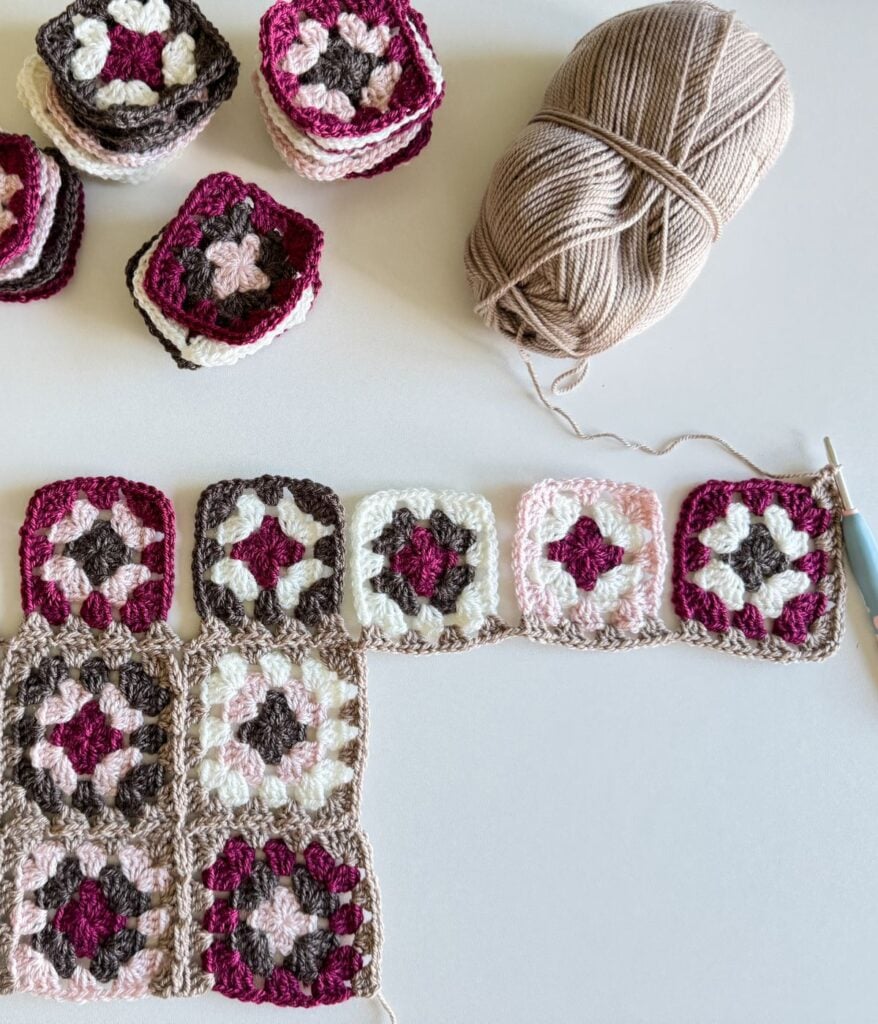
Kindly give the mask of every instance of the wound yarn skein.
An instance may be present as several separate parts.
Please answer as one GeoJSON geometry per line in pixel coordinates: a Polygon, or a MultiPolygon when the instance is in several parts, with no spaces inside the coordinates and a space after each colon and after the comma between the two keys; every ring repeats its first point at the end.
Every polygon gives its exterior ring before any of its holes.
{"type": "Polygon", "coordinates": [[[557,394],[576,386],[584,375],[589,358],[648,328],[674,308],[700,272],[714,242],[782,151],[792,126],[793,102],[785,68],[771,48],[730,13],[698,0],[678,0],[626,12],[599,25],[578,43],[548,85],[541,111],[525,127],[495,167],[466,250],[465,265],[480,317],[524,348],[544,355],[576,361],[555,383],[557,394]]]}

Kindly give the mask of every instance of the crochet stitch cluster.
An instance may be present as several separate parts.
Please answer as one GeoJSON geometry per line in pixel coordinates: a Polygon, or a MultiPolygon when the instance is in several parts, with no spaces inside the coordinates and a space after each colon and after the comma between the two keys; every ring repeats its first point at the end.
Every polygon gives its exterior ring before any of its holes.
{"type": "Polygon", "coordinates": [[[0,133],[0,302],[26,302],[50,297],[66,286],[73,274],[84,227],[84,196],[81,182],[62,154],[53,149],[41,150],[26,136],[0,133]]]}
{"type": "Polygon", "coordinates": [[[429,143],[433,115],[444,95],[444,80],[421,15],[401,0],[277,0],[262,18],[260,41],[262,62],[252,79],[273,145],[286,164],[305,177],[323,181],[377,175],[413,158],[429,143]]]}
{"type": "Polygon", "coordinates": [[[37,122],[74,166],[98,177],[128,182],[140,181],[154,174],[204,129],[219,106],[231,96],[237,82],[238,64],[225,40],[190,0],[76,0],[60,15],[43,25],[37,36],[38,54],[28,59],[19,77],[19,95],[37,122]]]}

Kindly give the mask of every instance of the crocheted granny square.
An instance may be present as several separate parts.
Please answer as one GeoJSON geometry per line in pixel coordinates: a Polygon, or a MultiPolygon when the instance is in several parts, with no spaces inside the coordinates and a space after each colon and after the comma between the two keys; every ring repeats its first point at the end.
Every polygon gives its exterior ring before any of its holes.
{"type": "Polygon", "coordinates": [[[128,282],[136,304],[148,326],[182,367],[227,365],[262,348],[291,326],[304,320],[321,286],[318,270],[324,235],[310,219],[281,205],[261,189],[230,174],[220,173],[204,178],[191,193],[172,222],[133,257],[128,266],[128,282]]]}
{"type": "Polygon", "coordinates": [[[824,473],[812,487],[761,479],[740,482],[710,481],[698,487],[684,500],[676,533],[673,600],[683,624],[683,640],[710,645],[737,654],[781,661],[823,660],[837,649],[843,629],[844,574],[842,564],[838,496],[830,476],[824,473]]]}
{"type": "Polygon", "coordinates": [[[260,36],[262,63],[253,80],[272,140],[281,157],[300,174],[320,180],[376,174],[413,158],[428,142],[432,117],[444,94],[444,81],[421,15],[399,0],[279,0],[263,15],[260,36]]]}
{"type": "Polygon", "coordinates": [[[178,642],[171,636],[154,635],[136,642],[133,636],[104,633],[92,636],[77,623],[53,631],[45,621],[30,621],[12,640],[4,673],[5,706],[3,718],[4,752],[7,804],[21,817],[30,815],[77,827],[85,824],[141,827],[157,821],[168,811],[175,753],[181,742],[177,711],[181,698],[179,671],[174,655],[178,642]]]}
{"type": "Polygon", "coordinates": [[[32,497],[21,533],[22,601],[25,615],[40,614],[52,625],[60,625],[77,613],[88,626],[103,630],[117,620],[134,632],[144,632],[154,623],[166,620],[172,597],[174,581],[173,557],[175,534],[174,512],[168,499],[156,488],[115,477],[90,477],[61,481],[42,488],[32,497]]]}
{"type": "Polygon", "coordinates": [[[502,639],[510,630],[498,619],[498,546],[493,511],[485,498],[475,494],[414,489],[378,492],[362,500],[352,522],[352,575],[355,605],[365,646],[416,653],[446,650],[452,651],[502,639]]]}
{"type": "Polygon", "coordinates": [[[0,267],[6,266],[27,249],[36,221],[44,188],[45,167],[41,159],[41,154],[32,140],[26,136],[0,133],[0,267]]]}
{"type": "Polygon", "coordinates": [[[210,486],[201,495],[196,516],[196,546],[193,561],[195,598],[200,616],[206,620],[216,618],[233,628],[255,621],[270,629],[296,632],[296,624],[314,631],[337,623],[342,596],[344,559],[344,513],[336,493],[321,484],[278,476],[264,476],[249,480],[228,480],[210,486]]]}
{"type": "Polygon", "coordinates": [[[670,634],[659,618],[666,558],[661,507],[654,491],[634,485],[602,479],[543,480],[524,495],[518,510],[518,526],[514,556],[514,573],[517,596],[524,615],[524,632],[532,639],[583,648],[590,647],[615,650],[666,642],[670,634]]]}
{"type": "Polygon", "coordinates": [[[238,63],[225,40],[191,0],[76,0],[64,12],[41,27],[37,36],[37,49],[51,76],[49,104],[60,107],[75,128],[82,129],[105,150],[140,154],[166,147],[201,126],[231,94],[237,81],[238,63]]]}
{"type": "Polygon", "coordinates": [[[262,819],[272,813],[277,828],[310,820],[318,827],[356,824],[363,764],[366,720],[365,703],[365,657],[353,644],[317,649],[303,642],[243,641],[236,646],[219,646],[203,635],[187,653],[186,667],[193,731],[187,763],[197,783],[190,793],[190,809],[205,821],[231,828],[254,813],[262,819]]]}
{"type": "Polygon", "coordinates": [[[368,843],[358,831],[314,832],[307,830],[277,833],[253,826],[232,834],[197,832],[195,863],[202,870],[193,894],[194,948],[202,950],[201,963],[207,984],[223,995],[246,1002],[301,1008],[337,1004],[353,996],[371,996],[378,990],[381,934],[379,902],[368,843]]]}
{"type": "Polygon", "coordinates": [[[9,948],[0,951],[8,961],[13,990],[78,1002],[170,994],[177,898],[173,868],[173,838],[164,829],[134,839],[126,835],[99,836],[87,833],[60,836],[12,827],[5,852],[12,865],[9,948]]]}

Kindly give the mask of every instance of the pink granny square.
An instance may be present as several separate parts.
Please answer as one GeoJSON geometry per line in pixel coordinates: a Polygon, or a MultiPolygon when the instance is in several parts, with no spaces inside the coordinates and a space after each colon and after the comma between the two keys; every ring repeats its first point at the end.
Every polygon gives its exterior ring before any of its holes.
{"type": "Polygon", "coordinates": [[[10,262],[25,250],[30,242],[41,200],[41,163],[38,149],[32,140],[25,136],[0,133],[0,267],[10,262]]]}
{"type": "Polygon", "coordinates": [[[442,97],[442,78],[431,52],[423,19],[399,0],[280,0],[263,15],[260,35],[261,71],[278,106],[296,125],[313,136],[342,140],[393,132],[403,124],[425,119],[442,97]]]}
{"type": "Polygon", "coordinates": [[[524,495],[519,507],[514,559],[515,584],[527,634],[534,639],[577,646],[622,647],[666,641],[668,632],[658,619],[666,560],[661,507],[654,492],[644,487],[605,480],[577,479],[559,481],[550,479],[540,482],[524,495]]]}
{"type": "Polygon", "coordinates": [[[217,173],[204,178],[192,191],[178,213],[164,231],[145,275],[145,292],[165,316],[199,334],[232,345],[246,345],[261,339],[292,312],[308,287],[316,294],[320,286],[318,267],[324,236],[315,223],[296,211],[283,206],[257,186],[228,173],[217,173]]]}
{"type": "Polygon", "coordinates": [[[171,603],[174,581],[175,517],[170,501],[156,488],[115,477],[96,477],[65,480],[39,489],[31,499],[21,533],[20,555],[24,614],[40,613],[52,625],[62,625],[76,610],[84,622],[95,629],[107,629],[116,619],[135,632],[145,632],[153,622],[165,620],[171,603]]]}

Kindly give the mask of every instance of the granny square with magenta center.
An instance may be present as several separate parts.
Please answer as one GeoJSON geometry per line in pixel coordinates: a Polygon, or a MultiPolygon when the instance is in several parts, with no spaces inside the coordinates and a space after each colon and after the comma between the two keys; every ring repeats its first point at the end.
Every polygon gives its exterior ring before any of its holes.
{"type": "Polygon", "coordinates": [[[0,133],[0,267],[10,263],[28,247],[35,224],[41,201],[41,178],[42,172],[39,151],[31,139],[25,136],[0,133]]]}
{"type": "Polygon", "coordinates": [[[365,133],[390,132],[405,123],[427,116],[441,95],[442,75],[430,50],[422,20],[418,16],[416,32],[408,5],[392,0],[298,0],[279,0],[262,17],[260,40],[262,56],[261,71],[278,106],[297,125],[316,137],[353,138],[365,133]]]}
{"type": "Polygon", "coordinates": [[[15,873],[20,899],[12,914],[13,945],[9,963],[15,990],[77,1002],[123,998],[140,998],[156,992],[157,986],[167,991],[174,904],[170,844],[160,838],[147,846],[135,840],[46,839],[25,847],[15,873]]]}
{"type": "Polygon", "coordinates": [[[318,483],[276,476],[264,476],[256,479],[223,481],[204,490],[197,511],[194,580],[197,607],[202,618],[214,615],[233,628],[254,620],[271,629],[293,620],[314,628],[340,611],[344,552],[342,505],[332,490],[318,483]]]}
{"type": "Polygon", "coordinates": [[[173,508],[167,498],[155,488],[114,477],[68,479],[40,489],[31,500],[21,534],[22,601],[25,614],[40,613],[51,625],[61,625],[76,611],[86,624],[96,629],[107,629],[113,621],[120,621],[134,632],[145,632],[153,622],[166,620],[172,597],[174,581],[173,567],[175,528],[173,508]]]}
{"type": "Polygon", "coordinates": [[[260,188],[225,172],[208,176],[195,187],[172,222],[164,230],[146,271],[144,287],[149,299],[170,319],[196,333],[232,345],[247,345],[259,340],[285,320],[299,303],[308,288],[316,295],[320,285],[318,266],[324,238],[318,226],[298,212],[281,205],[260,188]]]}
{"type": "Polygon", "coordinates": [[[362,500],[354,517],[352,563],[355,602],[361,625],[376,628],[387,637],[398,638],[411,631],[435,644],[447,627],[455,627],[466,637],[473,637],[498,613],[497,542],[493,512],[487,500],[480,495],[415,489],[406,491],[384,491],[362,500]]]}
{"type": "Polygon", "coordinates": [[[600,632],[609,627],[633,636],[648,628],[664,632],[658,621],[666,557],[660,503],[653,491],[631,484],[602,480],[576,479],[563,481],[545,480],[523,495],[519,510],[514,563],[517,596],[528,627],[545,634],[546,639],[600,632]]]}
{"type": "Polygon", "coordinates": [[[158,816],[156,805],[169,780],[167,748],[172,727],[171,690],[164,675],[133,657],[98,650],[79,654],[46,654],[31,660],[13,661],[11,671],[13,681],[5,726],[11,759],[12,796],[19,814],[25,812],[24,800],[33,801],[46,816],[60,820],[75,820],[77,811],[90,820],[121,817],[126,820],[158,816]]]}
{"type": "Polygon", "coordinates": [[[739,483],[712,480],[695,489],[684,502],[676,532],[673,599],[677,613],[697,638],[729,639],[756,650],[777,650],[795,657],[821,658],[831,653],[839,640],[843,576],[840,564],[839,517],[831,487],[819,482],[814,487],[755,478],[739,483]]]}

